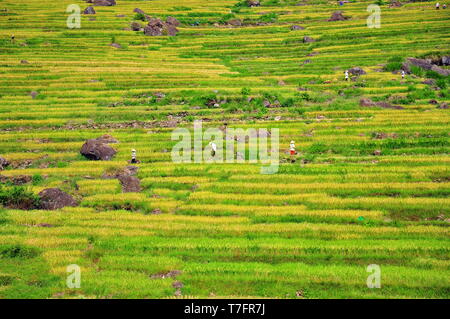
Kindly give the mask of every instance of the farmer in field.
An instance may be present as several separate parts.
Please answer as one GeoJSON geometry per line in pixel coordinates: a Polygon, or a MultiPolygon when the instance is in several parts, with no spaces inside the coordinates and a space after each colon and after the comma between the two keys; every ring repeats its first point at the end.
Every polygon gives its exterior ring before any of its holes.
{"type": "Polygon", "coordinates": [[[289,147],[290,152],[290,156],[291,162],[294,162],[295,161],[294,156],[296,155],[296,151],[295,142],[292,140],[290,143],[290,149],[289,147]]]}
{"type": "Polygon", "coordinates": [[[345,72],[345,81],[348,81],[349,79],[349,73],[347,69],[345,72]]]}
{"type": "Polygon", "coordinates": [[[11,38],[11,42],[14,43],[15,41],[15,35],[12,35],[11,38]]]}
{"type": "Polygon", "coordinates": [[[217,149],[217,145],[215,143],[211,142],[209,143],[211,147],[211,156],[214,157],[215,157],[215,156],[217,149]]]}
{"type": "Polygon", "coordinates": [[[440,6],[439,2],[437,2],[436,5],[436,10],[439,10],[440,6]]]}
{"type": "Polygon", "coordinates": [[[136,150],[134,149],[132,149],[131,162],[132,163],[134,164],[137,163],[136,154],[136,150]]]}
{"type": "Polygon", "coordinates": [[[443,4],[443,9],[446,9],[447,5],[446,7],[446,4],[443,4]]]}
{"type": "Polygon", "coordinates": [[[403,69],[401,72],[402,79],[406,78],[405,77],[405,72],[403,69]]]}

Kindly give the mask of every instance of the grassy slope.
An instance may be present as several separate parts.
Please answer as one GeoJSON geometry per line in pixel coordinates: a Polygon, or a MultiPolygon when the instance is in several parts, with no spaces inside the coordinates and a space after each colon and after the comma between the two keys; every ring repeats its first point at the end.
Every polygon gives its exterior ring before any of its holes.
{"type": "Polygon", "coordinates": [[[378,70],[392,57],[419,56],[430,53],[448,53],[449,39],[446,27],[450,11],[435,11],[431,2],[410,3],[400,8],[382,7],[382,29],[366,28],[368,0],[345,5],[342,10],[353,19],[342,22],[326,22],[332,11],[339,9],[334,1],[308,1],[305,6],[295,6],[296,1],[264,2],[262,8],[242,8],[235,17],[257,21],[265,12],[278,12],[278,21],[268,25],[233,28],[211,25],[225,17],[237,1],[182,0],[176,5],[168,1],[119,1],[116,7],[98,7],[94,21],[83,15],[80,30],[67,30],[65,7],[75,1],[84,9],[84,1],[63,0],[50,7],[37,0],[0,0],[0,27],[0,155],[16,163],[32,160],[32,165],[25,169],[7,168],[2,175],[39,175],[46,178],[32,187],[35,192],[48,187],[60,187],[81,199],[81,207],[52,212],[2,210],[0,221],[0,297],[173,297],[173,278],[151,279],[151,275],[181,269],[182,295],[201,297],[235,296],[296,298],[296,292],[307,298],[405,297],[420,298],[449,296],[448,191],[449,169],[448,110],[438,109],[427,101],[449,102],[448,88],[436,91],[421,83],[427,75],[409,76],[403,82],[398,75],[378,70]],[[171,116],[182,116],[183,125],[190,127],[193,119],[208,119],[213,127],[227,121],[236,127],[280,127],[282,158],[292,138],[308,164],[283,164],[276,176],[259,175],[259,164],[203,164],[177,165],[170,163],[171,130],[159,126],[171,116]],[[185,23],[176,37],[149,37],[123,29],[129,27],[135,6],[159,18],[172,15],[185,23]],[[125,167],[131,148],[136,148],[141,161],[139,175],[145,188],[141,194],[120,194],[119,181],[101,179],[102,174],[113,167],[125,167]],[[120,141],[117,156],[110,162],[89,163],[77,154],[84,140],[109,132],[120,141]],[[403,110],[361,108],[359,98],[404,101],[403,110]],[[65,289],[66,266],[75,263],[83,267],[81,290],[65,289]],[[374,263],[382,266],[382,289],[366,288],[367,265],[374,263]],[[357,65],[369,72],[356,82],[343,83],[343,70],[357,65]],[[203,104],[204,99],[215,95],[235,101],[213,109],[203,104]],[[279,99],[286,107],[267,110],[260,103],[263,95],[270,99],[279,99]],[[250,105],[240,102],[243,88],[259,101],[250,105]],[[161,102],[138,96],[163,91],[167,96],[161,102]],[[398,138],[374,139],[375,133],[396,133],[398,138]],[[301,43],[305,35],[319,40],[310,44],[301,43]],[[306,30],[289,31],[292,24],[304,25],[306,30]],[[127,128],[112,125],[142,120],[127,128]],[[53,224],[53,228],[30,227],[42,223],[53,224]],[[113,37],[123,49],[109,46],[113,37]],[[35,100],[29,96],[30,90],[40,92],[35,100]],[[160,208],[162,215],[147,214],[160,208]],[[383,156],[371,155],[378,148],[383,156]],[[189,26],[198,20],[201,26],[189,26]],[[15,44],[8,39],[14,33],[15,44]],[[132,212],[121,209],[131,206],[132,212]]]}

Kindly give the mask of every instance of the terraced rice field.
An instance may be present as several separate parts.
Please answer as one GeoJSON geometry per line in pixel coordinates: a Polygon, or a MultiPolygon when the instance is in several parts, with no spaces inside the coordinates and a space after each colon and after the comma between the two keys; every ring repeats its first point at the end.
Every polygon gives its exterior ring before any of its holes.
{"type": "Polygon", "coordinates": [[[0,0],[0,104],[0,155],[11,163],[0,174],[8,178],[25,175],[32,178],[24,187],[35,194],[46,188],[57,187],[72,195],[80,205],[52,211],[0,208],[0,298],[449,298],[450,294],[450,205],[449,109],[436,107],[450,101],[448,77],[435,77],[435,86],[421,83],[434,74],[416,70],[404,78],[382,68],[393,59],[450,55],[449,10],[435,10],[433,2],[412,2],[396,8],[381,4],[381,28],[366,27],[368,0],[339,5],[336,1],[261,0],[261,7],[238,6],[238,0],[163,0],[145,1],[117,0],[117,6],[95,7],[96,15],[81,15],[81,29],[67,29],[67,5],[78,4],[84,11],[85,1],[63,0],[48,3],[38,0],[0,0]],[[264,128],[280,130],[280,166],[277,175],[260,175],[261,164],[241,163],[172,163],[171,150],[176,143],[170,139],[174,126],[192,129],[193,121],[202,119],[204,127],[264,128]],[[175,17],[182,23],[176,36],[148,36],[128,29],[135,16],[135,7],[156,18],[175,17]],[[86,139],[95,138],[108,133],[121,143],[111,145],[118,151],[111,161],[89,161],[78,153],[86,139]],[[123,193],[118,179],[104,179],[104,174],[127,166],[132,149],[137,149],[141,193],[123,193]],[[81,266],[81,288],[73,289],[66,287],[67,266],[73,264],[81,266]],[[368,288],[366,282],[370,263],[381,267],[381,288],[368,288]],[[360,106],[361,97],[392,103],[402,109],[360,106]],[[344,82],[344,70],[358,66],[368,72],[353,81],[344,82]],[[295,163],[289,162],[289,141],[294,139],[299,153],[295,163]],[[349,20],[326,21],[335,10],[342,10],[349,20]],[[235,27],[225,23],[232,18],[241,19],[245,24],[235,27]],[[315,38],[315,42],[303,43],[304,36],[315,38]],[[291,30],[291,25],[302,25],[304,30],[291,30]],[[280,107],[264,107],[265,100],[280,107]],[[174,287],[174,282],[182,282],[182,289],[174,287]],[[113,41],[122,48],[111,47],[113,41]]]}

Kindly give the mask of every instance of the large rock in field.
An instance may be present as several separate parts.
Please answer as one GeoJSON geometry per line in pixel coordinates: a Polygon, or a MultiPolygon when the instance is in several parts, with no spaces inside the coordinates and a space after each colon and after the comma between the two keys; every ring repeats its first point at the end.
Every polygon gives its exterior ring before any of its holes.
{"type": "Polygon", "coordinates": [[[356,76],[367,74],[366,73],[362,68],[358,67],[354,67],[350,69],[349,68],[348,72],[353,75],[357,75],[356,76]]]}
{"type": "Polygon", "coordinates": [[[173,19],[175,20],[169,19],[170,23],[162,21],[161,19],[155,18],[150,18],[148,24],[144,29],[144,34],[150,36],[161,36],[165,35],[174,36],[178,33],[178,29],[176,27],[176,22],[173,20],[179,21],[174,18],[173,19]]]}
{"type": "Polygon", "coordinates": [[[137,177],[133,176],[125,175],[123,175],[118,177],[119,180],[122,186],[122,192],[124,193],[135,192],[139,192],[142,190],[140,185],[140,181],[137,177]]]}
{"type": "Polygon", "coordinates": [[[80,151],[82,155],[91,160],[109,160],[117,153],[114,149],[107,144],[110,143],[115,143],[108,139],[104,139],[104,137],[99,137],[101,138],[87,140],[83,145],[80,151]]]}
{"type": "Polygon", "coordinates": [[[9,162],[5,159],[6,158],[0,157],[0,170],[2,170],[8,166],[9,166],[9,162]]]}
{"type": "Polygon", "coordinates": [[[342,21],[347,20],[351,17],[344,16],[342,12],[340,11],[335,11],[337,12],[333,12],[332,15],[328,21],[342,21]]]}
{"type": "Polygon", "coordinates": [[[57,188],[51,188],[41,191],[38,195],[40,198],[40,209],[49,210],[54,210],[62,208],[68,206],[73,206],[71,207],[77,206],[77,204],[73,197],[57,188]]]}

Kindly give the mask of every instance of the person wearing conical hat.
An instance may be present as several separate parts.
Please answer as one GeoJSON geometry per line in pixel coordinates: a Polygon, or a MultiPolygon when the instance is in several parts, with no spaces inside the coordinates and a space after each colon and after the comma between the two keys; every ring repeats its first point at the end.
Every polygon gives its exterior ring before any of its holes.
{"type": "Polygon", "coordinates": [[[290,142],[290,146],[289,150],[290,154],[291,162],[294,162],[294,157],[296,154],[296,150],[295,143],[293,140],[290,142]]]}
{"type": "Polygon", "coordinates": [[[133,150],[132,148],[131,163],[135,164],[133,163],[137,163],[136,156],[136,150],[134,149],[133,150]]]}

